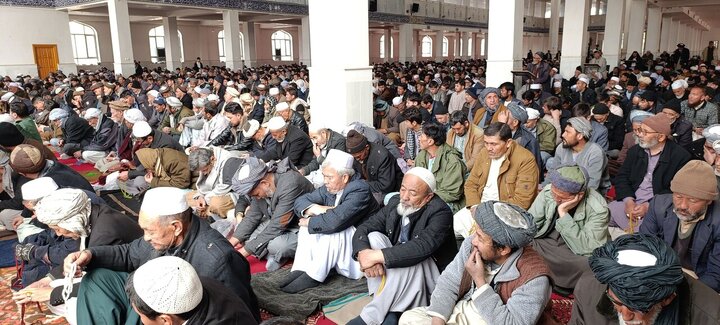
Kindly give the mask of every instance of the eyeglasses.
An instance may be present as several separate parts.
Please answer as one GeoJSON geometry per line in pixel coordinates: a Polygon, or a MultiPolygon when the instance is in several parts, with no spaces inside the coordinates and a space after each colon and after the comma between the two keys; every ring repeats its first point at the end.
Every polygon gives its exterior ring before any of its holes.
{"type": "Polygon", "coordinates": [[[656,134],[660,132],[648,131],[642,128],[638,128],[636,132],[637,134],[642,136],[648,134],[656,134]]]}
{"type": "Polygon", "coordinates": [[[609,293],[609,288],[605,290],[605,294],[608,299],[612,302],[612,304],[619,308],[620,307],[624,307],[628,309],[630,311],[634,313],[641,314],[645,314],[649,312],[649,310],[640,310],[634,309],[629,307],[623,303],[613,298],[609,293]]]}

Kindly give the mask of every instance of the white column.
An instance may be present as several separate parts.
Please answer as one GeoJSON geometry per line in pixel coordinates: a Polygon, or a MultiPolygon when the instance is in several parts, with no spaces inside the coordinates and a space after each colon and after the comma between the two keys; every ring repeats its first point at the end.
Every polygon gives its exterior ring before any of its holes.
{"type": "Polygon", "coordinates": [[[108,9],[112,48],[113,52],[113,64],[115,73],[127,76],[134,74],[134,61],[131,35],[129,19],[128,5],[126,0],[108,0],[108,9]]]}
{"type": "Polygon", "coordinates": [[[301,24],[299,30],[299,43],[300,41],[299,50],[300,50],[299,57],[299,62],[300,62],[308,66],[312,65],[310,61],[311,54],[310,41],[309,16],[303,16],[301,19],[301,24]]]}
{"type": "Polygon", "coordinates": [[[622,44],[621,48],[622,50],[622,54],[626,54],[623,56],[629,56],[630,52],[628,50],[628,40],[630,24],[630,16],[632,1],[634,0],[625,0],[625,13],[623,17],[623,32],[624,36],[622,39],[622,44]]]}
{"type": "Polygon", "coordinates": [[[662,18],[661,28],[660,43],[659,48],[661,52],[669,50],[671,45],[670,40],[670,34],[671,30],[670,29],[672,20],[670,16],[667,16],[662,18]]]}
{"type": "Polygon", "coordinates": [[[629,26],[627,38],[628,38],[627,53],[631,53],[634,51],[638,51],[642,56],[643,52],[643,33],[645,30],[645,22],[647,6],[647,0],[628,0],[631,1],[629,26]]]}
{"type": "MultiPolygon", "coordinates": [[[[459,32],[457,32],[453,34],[454,38],[454,42],[453,56],[452,54],[453,59],[459,58],[462,56],[462,52],[460,48],[460,40],[461,36],[459,32]]],[[[449,55],[450,57],[450,52],[449,55]]]]}
{"type": "Polygon", "coordinates": [[[560,0],[551,0],[550,4],[551,8],[550,27],[549,32],[550,46],[550,50],[553,56],[557,53],[559,46],[559,38],[560,16],[560,0]]]}
{"type": "Polygon", "coordinates": [[[474,40],[472,40],[472,44],[470,44],[472,37],[471,38],[472,33],[470,32],[464,32],[462,33],[463,41],[463,45],[462,49],[463,53],[462,54],[464,59],[470,59],[471,47],[473,43],[474,45],[474,40]]]}
{"type": "Polygon", "coordinates": [[[444,57],[443,56],[442,49],[443,51],[443,45],[444,31],[440,30],[438,30],[433,40],[434,53],[433,54],[435,61],[443,61],[444,57]]]}
{"type": "Polygon", "coordinates": [[[527,0],[529,1],[528,8],[527,16],[534,17],[535,13],[536,1],[534,0],[527,0]]]}
{"type": "Polygon", "coordinates": [[[384,31],[384,62],[391,62],[391,32],[390,28],[385,28],[384,31]]]}
{"type": "MultiPolygon", "coordinates": [[[[242,27],[242,30],[244,38],[243,46],[244,60],[244,65],[248,67],[254,67],[258,65],[257,60],[255,40],[255,27],[254,22],[249,21],[244,23],[242,27]]],[[[271,55],[275,55],[272,52],[271,55]]]]}
{"type": "Polygon", "coordinates": [[[659,54],[660,47],[660,43],[661,23],[662,17],[661,8],[657,7],[648,7],[647,25],[646,38],[646,43],[645,50],[650,51],[655,55],[659,54]]]}
{"type": "Polygon", "coordinates": [[[223,10],[222,13],[223,17],[224,39],[224,50],[226,61],[225,63],[227,68],[234,70],[243,68],[243,64],[241,56],[240,36],[240,24],[238,15],[239,15],[238,11],[232,10],[223,10]]]}
{"type": "Polygon", "coordinates": [[[164,36],[166,68],[171,71],[177,68],[181,68],[181,61],[180,40],[178,34],[177,17],[162,17],[163,24],[164,36]]]}
{"type": "Polygon", "coordinates": [[[399,26],[399,52],[397,57],[399,62],[403,62],[403,63],[407,61],[411,62],[415,61],[416,54],[416,46],[415,41],[418,41],[413,39],[413,30],[412,25],[408,24],[404,24],[399,26]]]}
{"type": "Polygon", "coordinates": [[[588,37],[587,28],[589,22],[590,0],[576,0],[565,2],[565,9],[563,29],[562,50],[560,73],[567,78],[571,77],[576,68],[583,63],[585,58],[587,41],[588,37]]]}
{"type": "Polygon", "coordinates": [[[621,49],[622,33],[624,29],[624,19],[626,6],[625,4],[626,0],[608,0],[607,5],[607,10],[605,24],[605,30],[603,48],[603,54],[607,61],[611,69],[617,66],[622,56],[621,49]]]}
{"type": "Polygon", "coordinates": [[[668,38],[668,46],[667,50],[668,50],[670,54],[675,49],[678,42],[678,37],[680,26],[679,22],[677,20],[671,19],[668,38]]]}
{"type": "Polygon", "coordinates": [[[489,3],[489,7],[488,40],[493,44],[486,45],[490,52],[486,52],[487,58],[487,78],[486,85],[489,87],[498,87],[502,82],[513,81],[511,70],[516,70],[521,68],[522,51],[523,19],[523,0],[510,0],[500,1],[494,0],[489,3]]]}
{"type": "Polygon", "coordinates": [[[351,122],[357,121],[372,126],[372,67],[368,66],[369,50],[369,23],[367,14],[338,15],[342,12],[359,13],[368,13],[368,0],[329,1],[325,0],[308,0],[311,40],[311,62],[310,73],[313,77],[312,118],[337,131],[341,130],[351,122]],[[343,55],[337,55],[337,48],[343,49],[343,55]]]}
{"type": "Polygon", "coordinates": [[[485,39],[483,51],[484,55],[484,59],[486,60],[488,59],[489,51],[489,31],[486,31],[483,35],[484,41],[485,39]]]}

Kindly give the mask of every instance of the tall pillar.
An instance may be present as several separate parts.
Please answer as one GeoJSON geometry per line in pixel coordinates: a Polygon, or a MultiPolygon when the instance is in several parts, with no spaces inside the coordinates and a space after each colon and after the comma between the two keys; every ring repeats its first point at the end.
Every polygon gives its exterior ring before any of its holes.
{"type": "Polygon", "coordinates": [[[625,0],[625,13],[623,17],[623,33],[621,49],[624,56],[629,56],[630,52],[628,50],[628,40],[630,24],[630,16],[632,1],[634,0],[625,0]]]}
{"type": "Polygon", "coordinates": [[[336,14],[341,12],[368,13],[368,0],[329,1],[325,0],[308,0],[311,41],[311,62],[310,73],[313,77],[313,92],[312,113],[314,121],[322,121],[324,125],[338,131],[351,122],[357,121],[372,126],[372,67],[368,66],[369,50],[369,23],[367,14],[343,15],[336,14]],[[337,48],[344,49],[344,55],[337,55],[337,48]]]}
{"type": "Polygon", "coordinates": [[[628,39],[627,53],[631,53],[634,51],[638,51],[642,56],[643,52],[643,33],[645,30],[645,22],[647,7],[647,0],[627,0],[631,2],[630,11],[630,19],[628,33],[627,37],[628,39]]]}
{"type": "Polygon", "coordinates": [[[238,11],[232,10],[222,10],[224,34],[224,51],[226,59],[226,67],[232,70],[241,69],[243,68],[242,55],[241,57],[242,50],[240,44],[240,28],[239,15],[238,11]]]}
{"type": "Polygon", "coordinates": [[[484,58],[486,60],[488,59],[489,51],[489,32],[485,32],[483,35],[483,39],[485,40],[483,48],[484,58]]]}
{"type": "MultiPolygon", "coordinates": [[[[461,43],[460,38],[461,36],[459,32],[453,33],[454,39],[453,43],[454,45],[452,56],[454,60],[455,59],[462,57],[462,52],[460,46],[461,43]]],[[[451,56],[449,52],[449,56],[451,56]]]]}
{"type": "Polygon", "coordinates": [[[680,24],[677,20],[671,19],[670,27],[669,29],[668,44],[668,48],[667,48],[670,53],[675,49],[678,42],[678,38],[680,26],[680,24]]]}
{"type": "Polygon", "coordinates": [[[535,15],[536,0],[527,0],[529,1],[528,8],[527,16],[534,17],[535,15]]]}
{"type": "Polygon", "coordinates": [[[493,44],[489,44],[486,40],[487,49],[493,49],[486,53],[487,57],[487,80],[486,85],[489,87],[498,87],[502,82],[512,81],[513,77],[511,71],[522,68],[521,60],[523,55],[522,51],[523,19],[523,0],[507,0],[503,1],[490,1],[489,6],[488,41],[493,44]]]}
{"type": "Polygon", "coordinates": [[[299,31],[299,40],[300,44],[299,49],[300,50],[299,57],[299,62],[309,66],[311,65],[310,59],[311,55],[310,42],[309,19],[309,16],[303,16],[301,19],[301,23],[299,31]]]}
{"type": "Polygon", "coordinates": [[[443,61],[444,57],[443,56],[442,49],[443,51],[443,45],[444,31],[440,30],[439,29],[436,33],[435,37],[433,40],[434,53],[433,54],[435,61],[443,61]]]}
{"type": "Polygon", "coordinates": [[[625,10],[625,0],[608,0],[607,7],[607,12],[605,16],[605,30],[603,48],[603,54],[607,61],[611,70],[618,65],[621,58],[621,41],[624,21],[623,21],[625,10]]]}
{"type": "Polygon", "coordinates": [[[647,12],[648,12],[647,21],[646,41],[645,50],[650,51],[655,55],[659,55],[660,45],[660,39],[661,27],[662,15],[660,7],[648,7],[647,12]]]}
{"type": "Polygon", "coordinates": [[[391,43],[391,32],[390,28],[385,28],[384,31],[384,61],[385,63],[393,61],[391,59],[391,48],[392,50],[391,43]]]}
{"type": "Polygon", "coordinates": [[[180,40],[178,34],[177,17],[162,17],[163,24],[164,36],[166,68],[171,71],[175,70],[177,68],[181,68],[181,54],[180,40]]]}
{"type": "Polygon", "coordinates": [[[672,20],[670,16],[662,17],[661,28],[660,43],[659,48],[661,52],[664,51],[668,51],[670,48],[671,43],[670,42],[670,32],[671,32],[670,28],[671,22],[672,20]]]}
{"type": "Polygon", "coordinates": [[[416,46],[414,38],[413,27],[409,24],[404,24],[399,26],[399,49],[398,62],[404,62],[408,61],[410,62],[414,62],[416,58],[416,46]]]}
{"type": "Polygon", "coordinates": [[[126,0],[109,0],[107,1],[113,56],[114,73],[129,76],[133,74],[135,70],[129,19],[128,4],[126,0]]]}
{"type": "MultiPolygon", "coordinates": [[[[242,31],[244,36],[243,48],[244,58],[244,65],[248,67],[254,67],[258,65],[256,52],[255,35],[255,27],[254,22],[249,21],[244,23],[242,27],[242,31]]],[[[274,53],[270,54],[274,56],[274,53]]]]}
{"type": "Polygon", "coordinates": [[[565,6],[562,45],[562,52],[560,72],[566,76],[571,76],[576,67],[584,63],[586,51],[586,47],[588,36],[587,29],[589,21],[590,0],[578,0],[574,1],[566,1],[565,6]]]}
{"type": "Polygon", "coordinates": [[[472,32],[463,32],[462,35],[463,41],[462,54],[464,59],[469,59],[472,57],[469,55],[475,51],[471,51],[471,47],[474,46],[474,40],[472,40],[472,32]]]}
{"type": "Polygon", "coordinates": [[[550,4],[551,8],[550,27],[549,32],[550,46],[550,50],[553,56],[557,53],[559,46],[559,38],[560,16],[560,0],[551,0],[550,4]]]}

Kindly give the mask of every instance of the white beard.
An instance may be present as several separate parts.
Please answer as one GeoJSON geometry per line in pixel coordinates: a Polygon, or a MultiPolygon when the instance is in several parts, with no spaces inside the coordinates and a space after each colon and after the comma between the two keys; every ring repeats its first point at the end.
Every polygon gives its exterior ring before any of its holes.
{"type": "Polygon", "coordinates": [[[395,211],[403,217],[406,217],[418,211],[419,211],[420,208],[416,208],[411,206],[406,207],[401,203],[399,203],[395,211]]]}

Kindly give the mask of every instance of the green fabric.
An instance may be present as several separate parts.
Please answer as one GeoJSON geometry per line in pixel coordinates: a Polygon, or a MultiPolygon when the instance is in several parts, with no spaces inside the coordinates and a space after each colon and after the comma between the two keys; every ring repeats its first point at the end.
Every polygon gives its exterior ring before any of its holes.
{"type": "MultiPolygon", "coordinates": [[[[585,196],[577,206],[573,215],[568,214],[561,216],[555,221],[554,226],[572,252],[578,255],[587,256],[591,255],[594,249],[603,245],[610,239],[608,230],[609,212],[605,198],[595,190],[589,189],[585,192],[585,196]]],[[[552,219],[556,213],[557,207],[550,190],[552,184],[547,184],[536,198],[528,211],[533,217],[538,230],[536,238],[541,238],[551,231],[550,227],[553,225],[552,219]]]]}
{"type": "Polygon", "coordinates": [[[132,308],[124,288],[129,274],[125,272],[117,272],[106,269],[96,269],[87,273],[83,278],[78,292],[77,311],[77,324],[114,324],[137,325],[141,324],[140,317],[132,308]]]}
{"type": "MultiPolygon", "coordinates": [[[[194,115],[194,113],[191,108],[183,107],[174,114],[176,123],[176,128],[172,128],[169,133],[175,135],[179,135],[182,133],[176,129],[179,123],[179,121],[186,117],[190,117],[194,115]]],[[[171,114],[167,114],[164,118],[159,129],[162,131],[162,128],[166,127],[170,127],[170,118],[171,114]]]]}
{"type": "Polygon", "coordinates": [[[557,170],[558,172],[563,178],[571,181],[581,185],[586,183],[585,177],[583,173],[578,166],[569,166],[568,167],[564,167],[557,170]]]}
{"type": "MultiPolygon", "coordinates": [[[[451,207],[453,214],[465,206],[464,188],[465,176],[467,172],[465,164],[459,151],[444,142],[437,150],[435,159],[430,170],[436,178],[436,194],[451,207]]],[[[426,150],[421,150],[418,155],[415,161],[417,167],[428,168],[430,156],[426,150]]]]}
{"type": "Polygon", "coordinates": [[[557,130],[555,128],[551,123],[541,118],[538,121],[536,128],[537,128],[537,139],[539,143],[540,150],[545,152],[552,153],[555,151],[556,145],[557,130]]]}
{"type": "Polygon", "coordinates": [[[33,119],[28,116],[19,121],[16,122],[16,125],[20,132],[27,138],[31,138],[36,140],[42,143],[42,140],[35,123],[33,119]]]}

